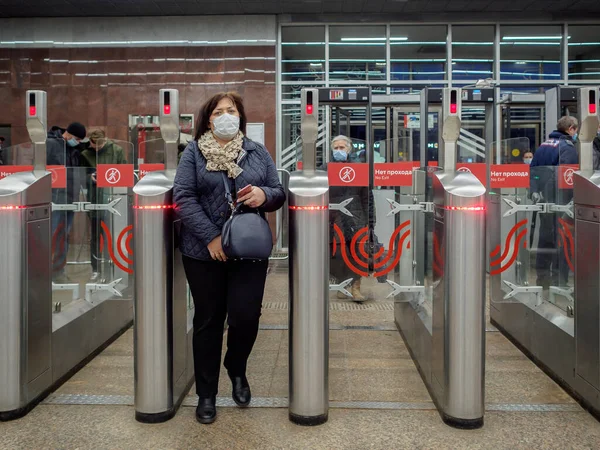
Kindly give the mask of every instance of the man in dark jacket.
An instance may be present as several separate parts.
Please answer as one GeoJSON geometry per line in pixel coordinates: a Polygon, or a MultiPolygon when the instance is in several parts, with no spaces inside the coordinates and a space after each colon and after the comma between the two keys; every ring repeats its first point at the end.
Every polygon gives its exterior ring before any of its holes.
{"type": "MultiPolygon", "coordinates": [[[[334,225],[338,226],[342,232],[346,243],[346,253],[352,261],[351,242],[358,231],[370,224],[373,230],[375,222],[373,194],[368,187],[360,186],[331,186],[329,191],[330,199],[330,204],[341,204],[344,200],[353,199],[345,208],[353,215],[350,216],[340,211],[330,210],[330,244],[337,235],[334,230],[334,225]]],[[[363,301],[367,299],[361,292],[361,277],[348,268],[341,254],[341,248],[332,260],[330,270],[333,277],[340,283],[348,279],[353,279],[349,290],[354,301],[363,301]]],[[[348,137],[340,135],[334,138],[332,142],[332,162],[349,162],[352,158],[352,142],[348,137]]],[[[338,298],[342,299],[346,298],[344,294],[339,291],[338,298]]],[[[356,156],[352,162],[361,157],[356,156]]],[[[323,170],[328,170],[325,164],[323,170]]]]}
{"type": "Polygon", "coordinates": [[[593,145],[593,169],[596,170],[600,170],[600,126],[597,132],[597,136],[594,138],[593,145]]]}
{"type": "MultiPolygon", "coordinates": [[[[77,147],[86,135],[85,126],[77,122],[73,122],[65,129],[54,125],[47,135],[47,165],[53,165],[66,166],[66,188],[52,189],[52,201],[54,205],[60,205],[69,204],[78,201],[85,174],[80,173],[82,164],[80,152],[77,147]]],[[[53,281],[58,284],[70,283],[64,272],[67,260],[69,235],[72,227],[74,215],[74,211],[63,211],[53,208],[52,219],[53,276],[53,281]]]]}
{"type": "MultiPolygon", "coordinates": [[[[111,202],[112,189],[108,188],[97,188],[96,170],[97,164],[127,164],[124,149],[114,142],[107,139],[104,131],[100,130],[95,130],[90,133],[89,140],[89,149],[82,151],[82,156],[88,169],[87,186],[87,193],[88,201],[93,204],[107,204],[111,202]]],[[[110,215],[105,211],[98,210],[89,212],[91,224],[91,255],[92,275],[89,282],[94,282],[98,281],[100,275],[99,262],[102,261],[102,249],[100,249],[101,223],[108,222],[110,215]]]]}
{"type": "MultiPolygon", "coordinates": [[[[535,153],[531,165],[531,198],[536,203],[541,202],[562,204],[568,204],[572,197],[572,190],[558,189],[557,177],[559,165],[578,165],[579,159],[575,144],[578,128],[578,122],[576,118],[571,116],[564,116],[558,121],[557,130],[550,133],[549,137],[538,149],[535,153]]],[[[569,270],[564,253],[564,249],[559,248],[558,219],[556,214],[547,213],[537,215],[540,219],[539,239],[536,257],[537,285],[547,290],[550,285],[559,286],[565,286],[568,280],[569,270]]]]}

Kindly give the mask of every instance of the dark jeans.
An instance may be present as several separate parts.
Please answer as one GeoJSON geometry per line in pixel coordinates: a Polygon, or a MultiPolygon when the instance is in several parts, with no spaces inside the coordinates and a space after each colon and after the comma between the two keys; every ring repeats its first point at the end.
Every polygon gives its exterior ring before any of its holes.
{"type": "Polygon", "coordinates": [[[564,249],[559,247],[559,242],[560,236],[558,232],[558,225],[556,217],[552,214],[538,214],[537,218],[539,225],[539,239],[536,257],[537,285],[542,286],[546,289],[551,285],[558,286],[564,286],[568,283],[569,268],[564,253],[564,249]]]}
{"type": "MultiPolygon", "coordinates": [[[[103,233],[101,223],[103,220],[110,229],[110,225],[107,221],[107,218],[110,219],[104,211],[96,211],[90,216],[91,228],[91,264],[93,272],[99,272],[99,267],[101,267],[101,261],[103,257],[103,252],[100,246],[100,240],[103,233]]],[[[104,238],[103,247],[109,245],[104,238]]]]}
{"type": "Polygon", "coordinates": [[[183,256],[183,263],[195,306],[193,345],[196,388],[199,398],[206,398],[217,395],[225,317],[227,316],[228,326],[227,351],[223,364],[231,376],[245,376],[247,361],[257,337],[268,264],[268,261],[229,261],[225,262],[197,260],[183,256]]]}
{"type": "Polygon", "coordinates": [[[54,211],[51,216],[52,240],[52,269],[54,276],[64,272],[67,260],[69,241],[69,237],[73,222],[74,216],[74,211],[54,211]]]}

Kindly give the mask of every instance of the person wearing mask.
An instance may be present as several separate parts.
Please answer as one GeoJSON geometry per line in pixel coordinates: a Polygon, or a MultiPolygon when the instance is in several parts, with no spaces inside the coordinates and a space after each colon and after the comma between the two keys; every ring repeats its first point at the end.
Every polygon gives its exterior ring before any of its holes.
{"type": "MultiPolygon", "coordinates": [[[[345,239],[347,255],[351,255],[351,241],[357,232],[368,225],[372,221],[372,230],[374,226],[374,202],[372,192],[369,197],[369,188],[362,186],[330,186],[330,203],[339,204],[352,197],[352,201],[345,207],[353,216],[347,215],[340,211],[330,211],[330,244],[333,245],[333,240],[337,235],[334,230],[334,225],[338,225],[345,239]]],[[[361,277],[348,268],[342,257],[340,250],[331,262],[331,275],[340,283],[348,279],[353,279],[349,290],[354,301],[365,301],[366,298],[361,291],[361,277]]],[[[332,162],[348,162],[361,157],[352,158],[352,141],[344,135],[339,135],[333,139],[331,144],[332,152],[332,162]]],[[[338,291],[337,295],[339,299],[347,298],[342,292],[338,291]]],[[[326,165],[323,170],[327,171],[326,165]]]]}
{"type": "Polygon", "coordinates": [[[212,96],[199,110],[196,136],[182,154],[174,182],[174,200],[177,215],[181,221],[180,244],[184,267],[195,306],[193,345],[196,389],[199,399],[196,414],[197,421],[204,424],[212,423],[216,418],[216,400],[220,368],[222,344],[225,316],[228,324],[227,347],[224,364],[232,383],[232,397],[239,407],[247,406],[251,400],[251,391],[246,375],[247,361],[257,336],[268,265],[268,261],[228,260],[221,245],[221,230],[231,212],[225,193],[224,174],[233,195],[244,189],[250,191],[234,200],[242,203],[248,208],[256,208],[261,215],[278,210],[285,203],[285,192],[280,183],[274,162],[264,146],[245,137],[247,120],[242,99],[236,92],[222,92],[212,96]]]}
{"type": "MultiPolygon", "coordinates": [[[[82,156],[88,169],[87,186],[87,193],[88,201],[93,204],[110,204],[112,191],[110,188],[97,188],[96,168],[98,164],[127,164],[123,148],[107,138],[103,130],[95,130],[90,133],[89,140],[89,148],[82,152],[82,156]]],[[[100,276],[100,272],[99,268],[103,255],[100,247],[101,223],[109,221],[110,215],[105,211],[98,210],[89,212],[91,224],[91,258],[92,274],[89,282],[97,282],[100,276]]]]}
{"type": "MultiPolygon", "coordinates": [[[[66,188],[60,188],[52,189],[52,204],[57,205],[70,204],[79,200],[81,189],[84,183],[84,176],[80,172],[80,167],[85,165],[81,159],[81,154],[77,147],[86,136],[86,127],[80,123],[74,121],[66,129],[54,125],[47,133],[47,165],[53,165],[66,166],[66,188]]],[[[66,211],[54,210],[51,217],[53,261],[53,282],[59,284],[71,283],[65,272],[69,245],[69,238],[73,222],[74,211],[66,211]]]]}
{"type": "MultiPolygon", "coordinates": [[[[578,155],[575,144],[578,130],[578,120],[571,116],[564,116],[557,122],[557,129],[550,134],[548,139],[538,149],[535,153],[531,165],[531,198],[534,203],[544,202],[549,203],[568,204],[573,192],[565,189],[558,192],[557,180],[558,172],[557,167],[561,165],[573,165],[578,164],[578,155]]],[[[539,238],[536,257],[537,285],[542,286],[544,290],[548,290],[550,285],[559,286],[565,286],[568,280],[569,270],[562,248],[559,248],[558,217],[554,214],[539,214],[540,221],[539,238]]]]}
{"type": "Polygon", "coordinates": [[[523,157],[523,162],[526,164],[531,165],[533,158],[533,153],[528,151],[528,152],[525,153],[523,157]]]}
{"type": "Polygon", "coordinates": [[[597,136],[594,138],[593,143],[593,169],[596,170],[600,170],[600,126],[597,131],[597,136]]]}

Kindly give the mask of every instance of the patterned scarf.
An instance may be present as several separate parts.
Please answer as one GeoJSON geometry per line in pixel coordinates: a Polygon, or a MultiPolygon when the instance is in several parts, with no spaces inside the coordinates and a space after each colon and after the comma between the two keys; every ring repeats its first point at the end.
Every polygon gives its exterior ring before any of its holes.
{"type": "Polygon", "coordinates": [[[216,140],[211,131],[208,131],[199,138],[198,144],[201,152],[207,161],[207,171],[227,171],[228,177],[235,178],[241,174],[243,170],[236,163],[237,159],[242,151],[243,133],[239,132],[232,140],[222,147],[216,140]]]}

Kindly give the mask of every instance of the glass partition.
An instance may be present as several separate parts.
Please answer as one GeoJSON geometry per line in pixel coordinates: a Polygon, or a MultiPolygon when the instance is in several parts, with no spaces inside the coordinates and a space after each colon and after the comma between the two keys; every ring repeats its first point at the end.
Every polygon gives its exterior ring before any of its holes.
{"type": "Polygon", "coordinates": [[[492,241],[489,257],[492,280],[491,302],[522,302],[534,307],[545,301],[554,304],[569,315],[573,314],[574,227],[572,202],[573,176],[576,166],[529,166],[513,159],[517,149],[529,149],[526,137],[495,143],[493,149],[499,164],[491,165],[491,205],[488,221],[492,241]]]}
{"type": "Polygon", "coordinates": [[[94,305],[113,298],[131,298],[133,294],[133,265],[132,242],[131,189],[134,183],[133,144],[108,137],[90,141],[89,147],[82,150],[75,148],[66,148],[64,163],[67,181],[64,187],[53,189],[52,236],[53,258],[53,302],[64,308],[74,301],[83,299],[94,305]]]}
{"type": "Polygon", "coordinates": [[[462,80],[476,80],[480,79],[493,78],[494,44],[495,29],[493,25],[485,25],[481,26],[452,26],[452,72],[453,80],[459,82],[462,80]]]}
{"type": "Polygon", "coordinates": [[[392,81],[403,80],[445,80],[447,58],[446,51],[447,29],[446,25],[422,26],[402,26],[390,26],[390,60],[391,68],[390,72],[392,81]]]}
{"type": "Polygon", "coordinates": [[[569,80],[591,80],[600,78],[600,36],[598,32],[598,25],[569,25],[568,29],[569,35],[568,52],[569,58],[568,64],[569,80]]]}
{"type": "Polygon", "coordinates": [[[282,66],[282,81],[294,81],[298,82],[311,81],[325,81],[325,26],[303,26],[301,27],[282,27],[281,31],[282,39],[282,57],[281,62],[282,66]]]}
{"type": "Polygon", "coordinates": [[[329,80],[348,80],[363,81],[386,80],[386,26],[329,26],[329,80]]]}

